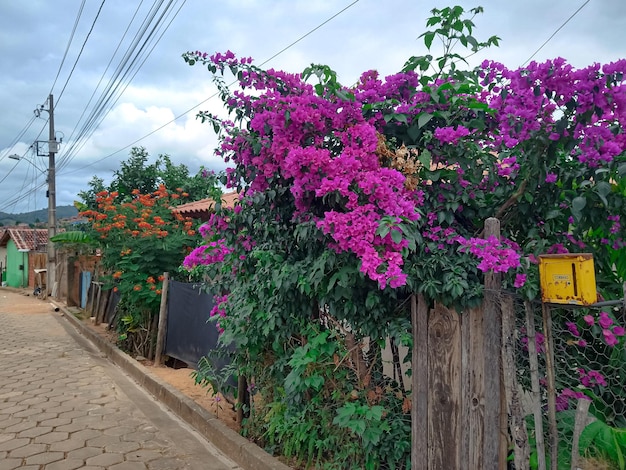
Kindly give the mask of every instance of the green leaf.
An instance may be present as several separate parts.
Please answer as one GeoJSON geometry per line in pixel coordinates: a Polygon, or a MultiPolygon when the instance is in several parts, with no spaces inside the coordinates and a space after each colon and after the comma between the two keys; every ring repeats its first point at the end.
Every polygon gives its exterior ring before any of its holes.
{"type": "Polygon", "coordinates": [[[404,114],[399,113],[393,115],[396,121],[406,124],[408,123],[407,118],[408,117],[404,114]]]}
{"type": "Polygon", "coordinates": [[[576,197],[572,200],[572,210],[575,212],[580,213],[585,207],[587,203],[586,198],[580,196],[576,197]]]}
{"type": "Polygon", "coordinates": [[[430,50],[433,40],[435,36],[435,32],[430,31],[423,34],[424,38],[424,43],[428,50],[429,49],[430,50]]]}
{"type": "Polygon", "coordinates": [[[433,118],[433,114],[423,113],[418,118],[418,128],[422,128],[423,127],[433,118]]]}
{"type": "Polygon", "coordinates": [[[403,236],[402,238],[402,233],[398,230],[392,230],[391,233],[391,237],[394,242],[398,244],[401,243],[403,236]]]}
{"type": "Polygon", "coordinates": [[[94,241],[87,233],[80,231],[69,231],[60,233],[50,238],[51,241],[57,243],[89,243],[94,241]]]}
{"type": "Polygon", "coordinates": [[[407,133],[409,137],[414,141],[412,142],[417,142],[418,139],[420,135],[421,134],[419,125],[412,125],[407,129],[407,133]]]}
{"type": "Polygon", "coordinates": [[[318,375],[314,375],[316,376],[307,377],[304,381],[304,382],[306,386],[315,389],[313,390],[319,391],[322,387],[325,381],[323,377],[318,375]]]}
{"type": "Polygon", "coordinates": [[[420,153],[418,158],[421,164],[426,168],[430,168],[431,162],[431,153],[429,150],[425,149],[420,153]]]}

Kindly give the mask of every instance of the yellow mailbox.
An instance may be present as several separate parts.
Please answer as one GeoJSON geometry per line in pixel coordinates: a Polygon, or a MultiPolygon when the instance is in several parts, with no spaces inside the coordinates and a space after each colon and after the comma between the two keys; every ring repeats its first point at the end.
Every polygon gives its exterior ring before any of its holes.
{"type": "Polygon", "coordinates": [[[597,302],[597,293],[594,266],[593,255],[589,253],[568,253],[564,254],[548,254],[539,256],[539,268],[542,296],[542,302],[549,303],[583,305],[590,305],[597,302]]]}

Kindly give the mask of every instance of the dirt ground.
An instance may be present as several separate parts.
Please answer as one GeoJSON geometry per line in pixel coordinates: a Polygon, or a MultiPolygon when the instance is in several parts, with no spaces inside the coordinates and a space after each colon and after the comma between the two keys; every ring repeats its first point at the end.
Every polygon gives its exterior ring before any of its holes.
{"type": "MultiPolygon", "coordinates": [[[[175,369],[167,367],[154,367],[150,361],[141,361],[142,365],[146,367],[150,372],[169,384],[204,408],[218,417],[222,422],[235,431],[239,431],[239,426],[236,420],[236,412],[230,404],[220,395],[215,396],[210,388],[202,387],[196,384],[192,375],[193,369],[185,368],[175,369]]],[[[0,288],[0,313],[41,314],[45,314],[54,311],[55,305],[46,300],[42,300],[32,296],[32,291],[23,289],[0,288]]],[[[94,326],[88,318],[84,323],[98,333],[111,341],[115,341],[115,334],[106,330],[105,325],[94,326]]]]}
{"type": "Polygon", "coordinates": [[[0,313],[12,313],[35,314],[47,313],[53,310],[54,307],[48,302],[32,296],[32,290],[19,290],[8,288],[0,288],[0,313]]]}
{"type": "Polygon", "coordinates": [[[211,388],[202,387],[196,384],[192,375],[193,369],[184,368],[180,369],[175,369],[167,367],[155,367],[149,364],[143,364],[149,368],[150,372],[156,375],[163,380],[168,383],[193,400],[198,404],[218,417],[225,424],[235,431],[239,431],[239,426],[236,420],[236,412],[230,404],[219,394],[215,396],[211,388]]]}

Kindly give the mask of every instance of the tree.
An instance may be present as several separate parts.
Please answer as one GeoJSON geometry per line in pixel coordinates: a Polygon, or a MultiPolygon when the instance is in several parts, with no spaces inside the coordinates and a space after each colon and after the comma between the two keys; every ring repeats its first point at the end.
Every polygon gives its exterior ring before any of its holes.
{"type": "Polygon", "coordinates": [[[105,288],[114,289],[120,292],[121,298],[118,307],[118,322],[117,327],[124,345],[133,352],[149,358],[154,347],[154,339],[152,335],[158,316],[163,272],[172,272],[179,266],[195,240],[194,222],[170,210],[178,196],[177,191],[169,192],[162,184],[156,191],[145,194],[136,189],[130,192],[132,199],[119,203],[119,196],[116,192],[102,191],[96,195],[97,209],[84,211],[80,214],[88,219],[90,226],[85,237],[72,233],[66,234],[60,241],[77,242],[95,240],[102,253],[102,263],[105,273],[105,288]]]}
{"type": "Polygon", "coordinates": [[[149,155],[146,149],[142,147],[132,147],[128,161],[121,162],[119,170],[114,171],[114,178],[108,187],[104,185],[104,179],[94,175],[88,184],[89,189],[78,193],[82,201],[78,206],[80,210],[95,209],[97,194],[103,191],[116,192],[118,201],[129,200],[133,198],[132,190],[139,190],[142,194],[154,192],[162,185],[171,190],[176,190],[177,197],[172,200],[173,205],[199,200],[212,196],[216,180],[220,175],[207,170],[202,167],[196,175],[191,176],[188,168],[183,164],[174,164],[170,156],[166,154],[160,154],[153,163],[148,163],[149,155]]]}
{"type": "Polygon", "coordinates": [[[99,177],[94,175],[88,183],[89,190],[81,191],[78,193],[78,197],[82,200],[82,203],[74,203],[79,206],[78,209],[81,210],[91,209],[92,210],[96,208],[96,202],[97,194],[105,190],[104,181],[103,179],[99,177]]]}
{"type": "Polygon", "coordinates": [[[159,162],[147,164],[149,156],[147,150],[143,147],[132,147],[129,159],[120,163],[120,169],[114,171],[114,177],[109,187],[109,191],[118,193],[119,199],[130,198],[133,190],[137,189],[143,194],[150,194],[158,188],[159,180],[159,162]]]}

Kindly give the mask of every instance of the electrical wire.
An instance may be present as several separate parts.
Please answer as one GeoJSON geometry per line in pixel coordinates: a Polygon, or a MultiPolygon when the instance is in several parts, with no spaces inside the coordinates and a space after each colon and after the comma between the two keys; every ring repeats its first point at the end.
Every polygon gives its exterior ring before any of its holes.
{"type": "Polygon", "coordinates": [[[145,57],[141,57],[153,36],[162,25],[164,20],[171,11],[172,0],[167,5],[155,23],[153,23],[159,9],[164,2],[162,1],[154,5],[151,11],[147,16],[117,68],[108,85],[80,130],[77,139],[71,140],[72,144],[64,156],[60,163],[62,167],[66,166],[78,150],[95,131],[99,124],[113,108],[114,105],[148,57],[184,4],[186,0],[181,5],[171,20],[145,57]],[[146,38],[146,33],[152,23],[152,28],[146,38]],[[127,77],[132,73],[131,79],[127,77]]]}
{"type": "MultiPolygon", "coordinates": [[[[82,0],[66,47],[65,51],[53,83],[49,92],[48,95],[52,94],[57,81],[59,77],[67,56],[80,20],[86,1],[87,0],[82,0]]],[[[33,115],[30,120],[20,132],[17,137],[12,140],[7,149],[0,157],[0,161],[11,152],[12,148],[17,144],[33,123],[36,117],[33,115]]]]}
{"type": "Polygon", "coordinates": [[[63,87],[60,93],[57,97],[55,104],[55,109],[57,107],[70,80],[72,76],[77,64],[81,57],[84,50],[85,46],[88,41],[91,34],[99,17],[106,0],[102,0],[102,1],[94,19],[90,28],[84,40],[78,55],[67,78],[63,87]]]}
{"type": "MultiPolygon", "coordinates": [[[[88,164],[64,173],[69,174],[77,172],[92,166],[113,156],[131,147],[168,126],[191,112],[198,107],[216,97],[220,93],[216,92],[204,100],[190,108],[154,130],[138,139],[115,151],[88,164]]],[[[354,1],[332,16],[288,45],[284,48],[261,63],[259,66],[265,65],[316,31],[359,2],[361,0],[354,0],[354,1]]],[[[228,85],[229,87],[238,82],[235,80],[228,85]]]]}
{"type": "Polygon", "coordinates": [[[47,182],[41,182],[38,186],[31,188],[28,192],[19,194],[15,196],[11,199],[3,202],[0,206],[0,211],[5,212],[11,207],[15,208],[17,204],[23,201],[25,197],[29,196],[33,194],[47,186],[47,182]]]}
{"type": "Polygon", "coordinates": [[[547,43],[556,36],[556,34],[585,7],[591,0],[586,0],[563,24],[557,28],[547,40],[520,66],[523,67],[534,58],[537,53],[540,52],[547,43]]]}
{"type": "Polygon", "coordinates": [[[355,0],[344,8],[308,32],[287,46],[283,49],[272,56],[260,64],[261,67],[266,64],[283,53],[319,29],[353,6],[361,0],[355,0]]]}
{"type": "Polygon", "coordinates": [[[25,126],[11,142],[7,147],[5,152],[0,156],[0,162],[10,153],[13,148],[20,140],[28,130],[35,120],[36,116],[34,114],[25,126]]]}
{"type": "MultiPolygon", "coordinates": [[[[74,134],[78,128],[79,124],[85,115],[87,111],[106,75],[120,49],[120,48],[130,29],[144,1],[142,0],[138,5],[120,40],[96,86],[76,123],[67,141],[72,143],[68,149],[68,150],[63,153],[64,156],[72,153],[76,141],[72,140],[74,134]]],[[[63,159],[60,160],[62,163],[63,159]]]]}
{"type": "Polygon", "coordinates": [[[142,59],[140,57],[144,50],[153,36],[162,25],[165,17],[171,12],[172,0],[171,0],[152,29],[129,66],[124,73],[123,78],[115,81],[115,86],[97,113],[92,115],[92,120],[85,125],[86,131],[81,132],[82,139],[73,142],[73,148],[66,154],[66,158],[61,162],[61,168],[65,167],[73,157],[84,145],[95,130],[112,109],[150,55],[177,15],[185,2],[182,3],[159,37],[153,44],[149,51],[142,59]],[[129,73],[133,74],[127,79],[129,73]]]}
{"type": "Polygon", "coordinates": [[[52,94],[57,81],[64,64],[67,56],[80,20],[86,1],[87,0],[83,0],[79,8],[75,22],[72,30],[60,65],[55,78],[48,95],[52,94]]]}

